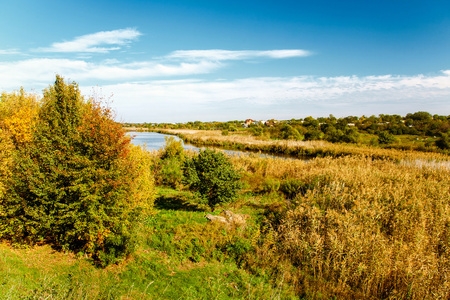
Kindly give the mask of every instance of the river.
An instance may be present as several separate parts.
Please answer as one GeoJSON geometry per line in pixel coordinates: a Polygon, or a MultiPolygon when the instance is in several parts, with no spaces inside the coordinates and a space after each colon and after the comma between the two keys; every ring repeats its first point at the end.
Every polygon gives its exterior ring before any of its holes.
{"type": "MultiPolygon", "coordinates": [[[[164,147],[165,143],[165,137],[172,137],[179,141],[181,141],[185,150],[189,150],[198,151],[201,149],[205,149],[205,147],[200,148],[189,144],[185,144],[179,137],[171,135],[157,133],[155,132],[128,132],[127,134],[132,137],[131,143],[135,145],[141,146],[149,151],[158,150],[164,147]]],[[[243,155],[254,154],[253,152],[249,152],[229,150],[214,148],[226,153],[230,155],[243,155]]],[[[256,153],[263,157],[282,158],[286,159],[287,157],[271,155],[256,153]]]]}
{"type": "Polygon", "coordinates": [[[132,138],[131,142],[135,145],[141,146],[145,149],[150,150],[148,151],[158,150],[164,147],[165,143],[165,137],[171,137],[175,138],[175,140],[183,142],[183,148],[186,150],[194,150],[198,152],[199,148],[192,145],[186,144],[177,136],[162,134],[154,132],[127,132],[132,138]]]}

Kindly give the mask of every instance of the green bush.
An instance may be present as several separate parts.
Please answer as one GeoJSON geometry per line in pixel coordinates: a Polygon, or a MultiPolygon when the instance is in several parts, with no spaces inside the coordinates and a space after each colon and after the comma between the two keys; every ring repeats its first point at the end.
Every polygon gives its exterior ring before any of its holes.
{"type": "Polygon", "coordinates": [[[287,179],[283,181],[280,184],[279,190],[284,194],[285,194],[288,199],[292,199],[296,197],[299,194],[304,194],[308,188],[307,184],[298,179],[287,179]]]}
{"type": "Polygon", "coordinates": [[[291,126],[286,124],[287,125],[283,125],[280,131],[280,134],[282,139],[291,140],[303,140],[304,138],[298,131],[297,129],[291,126]]]}
{"type": "Polygon", "coordinates": [[[450,149],[450,137],[446,134],[444,133],[443,132],[435,143],[438,148],[443,149],[450,149]]]}
{"type": "Polygon", "coordinates": [[[183,177],[182,164],[180,160],[172,158],[173,159],[166,159],[161,162],[159,173],[159,177],[163,185],[169,186],[173,188],[179,188],[182,184],[183,177]]]}
{"type": "Polygon", "coordinates": [[[232,201],[236,198],[239,185],[240,174],[234,169],[232,164],[228,158],[221,152],[217,152],[213,150],[206,149],[191,159],[186,160],[184,167],[184,181],[189,187],[192,190],[200,193],[200,195],[208,200],[208,204],[212,209],[219,204],[232,201]]]}
{"type": "Polygon", "coordinates": [[[378,143],[381,144],[386,145],[394,143],[396,140],[395,136],[385,131],[383,131],[378,134],[378,143]]]}
{"type": "Polygon", "coordinates": [[[261,186],[261,191],[265,193],[275,192],[279,190],[280,186],[280,181],[277,179],[276,179],[269,178],[265,179],[261,186]]]}
{"type": "Polygon", "coordinates": [[[177,159],[181,161],[183,161],[185,156],[184,148],[183,147],[183,143],[181,140],[177,140],[173,137],[172,136],[170,137],[165,137],[165,145],[162,151],[161,158],[162,160],[169,159],[177,159]]]}
{"type": "Polygon", "coordinates": [[[344,136],[344,132],[341,130],[331,126],[327,128],[326,133],[326,140],[333,143],[336,143],[341,141],[343,136],[344,136]]]}
{"type": "Polygon", "coordinates": [[[180,140],[177,141],[174,137],[165,137],[165,145],[162,151],[161,156],[161,160],[159,161],[157,175],[158,173],[159,183],[174,188],[179,188],[182,184],[183,175],[182,166],[185,159],[185,154],[183,146],[183,142],[180,140]]]}
{"type": "Polygon", "coordinates": [[[324,135],[320,130],[313,128],[311,129],[309,129],[305,134],[305,139],[308,140],[317,140],[322,139],[324,135]]]}
{"type": "Polygon", "coordinates": [[[264,129],[261,127],[253,127],[252,129],[251,127],[251,132],[253,136],[262,136],[264,132],[264,129]]]}

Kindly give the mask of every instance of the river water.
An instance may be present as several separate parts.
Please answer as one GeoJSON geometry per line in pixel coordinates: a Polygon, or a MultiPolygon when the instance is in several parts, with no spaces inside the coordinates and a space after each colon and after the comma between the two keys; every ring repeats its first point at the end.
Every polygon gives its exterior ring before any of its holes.
{"type": "MultiPolygon", "coordinates": [[[[132,137],[132,144],[140,146],[150,151],[162,149],[165,144],[165,137],[172,137],[179,141],[183,142],[183,148],[186,150],[191,150],[198,151],[201,149],[205,149],[204,147],[200,148],[189,144],[185,144],[179,137],[171,135],[157,133],[155,132],[128,132],[127,134],[132,137]]],[[[252,152],[237,151],[231,150],[227,150],[215,148],[216,149],[224,152],[230,155],[242,155],[255,154],[252,152]]],[[[282,158],[286,159],[287,157],[277,156],[258,153],[256,154],[263,157],[282,158]]]]}
{"type": "Polygon", "coordinates": [[[154,150],[158,150],[164,147],[165,143],[165,137],[173,137],[174,139],[183,143],[183,148],[186,150],[194,150],[198,152],[199,148],[192,145],[186,144],[177,136],[162,134],[154,132],[131,132],[127,133],[132,137],[131,143],[135,145],[140,146],[150,151],[154,150]]]}

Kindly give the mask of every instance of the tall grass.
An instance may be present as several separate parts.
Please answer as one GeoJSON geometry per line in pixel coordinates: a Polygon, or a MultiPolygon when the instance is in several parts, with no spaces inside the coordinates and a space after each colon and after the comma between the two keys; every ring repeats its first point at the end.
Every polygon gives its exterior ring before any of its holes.
{"type": "Polygon", "coordinates": [[[284,207],[269,207],[267,215],[269,221],[256,257],[249,262],[250,268],[267,268],[273,260],[291,266],[290,280],[296,287],[297,293],[306,297],[381,298],[446,299],[450,297],[450,190],[450,171],[446,168],[435,166],[414,166],[363,157],[318,158],[308,162],[246,157],[234,158],[234,164],[244,170],[247,189],[254,192],[265,192],[260,187],[268,182],[279,182],[271,189],[285,195],[287,201],[284,207]]]}

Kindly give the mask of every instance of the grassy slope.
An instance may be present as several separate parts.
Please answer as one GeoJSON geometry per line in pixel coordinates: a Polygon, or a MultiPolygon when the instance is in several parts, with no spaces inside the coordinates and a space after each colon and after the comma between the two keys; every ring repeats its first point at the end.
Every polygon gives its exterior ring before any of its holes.
{"type": "Polygon", "coordinates": [[[266,278],[250,274],[238,266],[235,260],[222,249],[217,250],[216,244],[226,241],[236,233],[207,223],[204,212],[195,205],[187,202],[185,194],[169,189],[161,189],[154,215],[149,217],[144,224],[138,251],[131,257],[119,264],[102,269],[95,268],[87,258],[77,258],[72,255],[53,251],[49,246],[37,246],[30,248],[14,248],[5,244],[0,244],[0,299],[268,299],[291,298],[292,294],[288,287],[281,285],[271,285],[266,278]],[[209,234],[212,239],[204,238],[209,234]],[[211,245],[201,244],[211,242],[211,245]]]}

